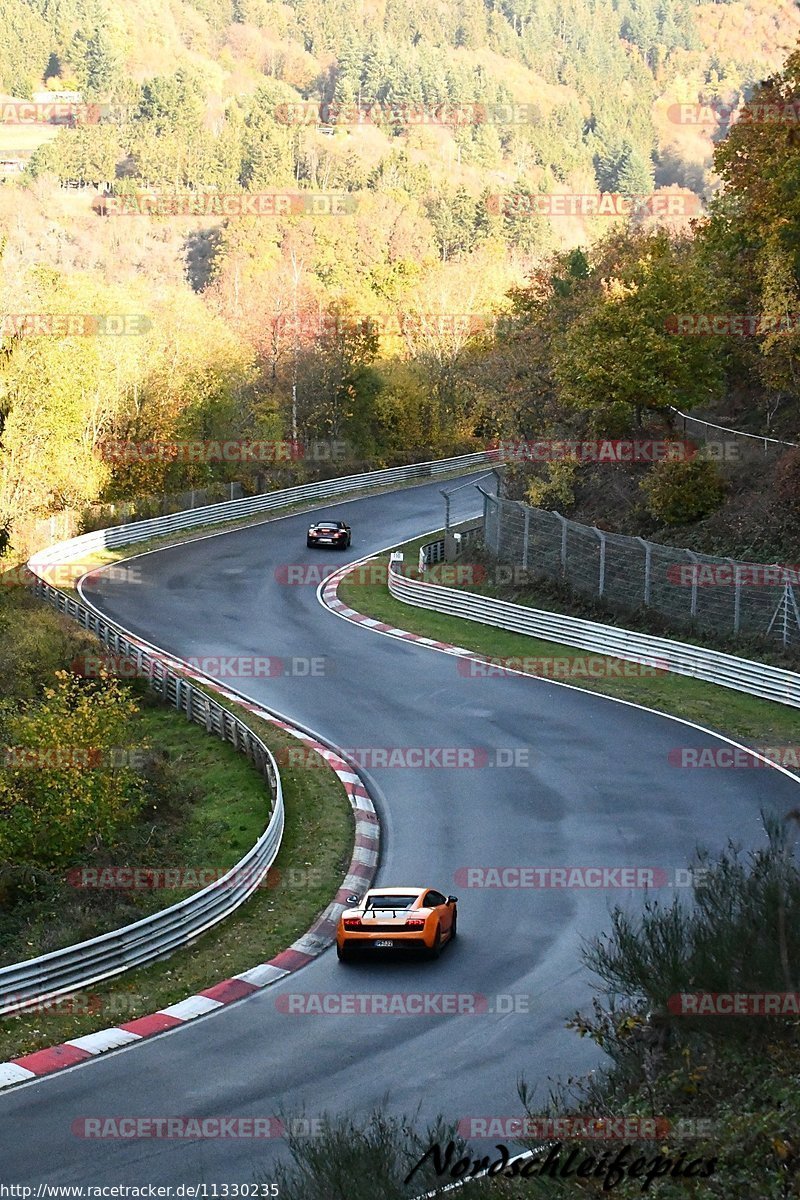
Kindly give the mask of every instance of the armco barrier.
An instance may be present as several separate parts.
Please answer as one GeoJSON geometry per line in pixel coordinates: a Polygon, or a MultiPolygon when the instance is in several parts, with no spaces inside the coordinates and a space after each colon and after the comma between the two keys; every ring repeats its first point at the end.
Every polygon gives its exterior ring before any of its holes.
{"type": "Polygon", "coordinates": [[[273,803],[268,828],[251,850],[224,877],[183,901],[132,924],[90,940],[0,969],[0,1015],[22,1010],[111,977],[165,955],[191,941],[236,910],[260,884],[278,854],[284,826],[284,809],[279,771],[268,748],[243,722],[141,645],[128,639],[122,630],[41,578],[49,564],[65,563],[102,548],[120,548],[185,529],[210,525],[307,500],[323,499],[364,488],[429,477],[479,466],[498,457],[491,451],[314,483],[88,533],[39,551],[27,563],[36,580],[35,593],[66,615],[76,620],[106,644],[113,653],[137,660],[137,673],[146,674],[152,686],[177,709],[247,754],[266,778],[272,791],[273,803]]]}
{"type": "Polygon", "coordinates": [[[179,711],[246,754],[268,782],[272,797],[272,811],[266,830],[246,855],[219,880],[175,905],[107,934],[0,969],[0,1016],[47,1001],[154,960],[191,941],[235,911],[256,889],[279,853],[284,825],[284,806],[279,771],[269,748],[237,717],[145,649],[129,640],[114,626],[80,604],[40,580],[36,591],[63,613],[76,619],[116,653],[137,660],[137,673],[147,677],[151,686],[179,711]]]}
{"type": "Polygon", "coordinates": [[[59,562],[101,549],[124,547],[176,532],[237,519],[306,501],[323,500],[363,489],[430,478],[451,472],[464,471],[498,460],[499,452],[495,450],[327,480],[189,510],[161,517],[94,531],[55,545],[33,555],[27,564],[35,575],[37,567],[59,562]]]}
{"type": "Polygon", "coordinates": [[[404,576],[390,562],[388,586],[393,597],[410,605],[626,660],[655,663],[672,672],[740,691],[757,697],[800,708],[800,674],[701,647],[630,631],[565,615],[539,610],[466,591],[420,581],[404,576]]]}

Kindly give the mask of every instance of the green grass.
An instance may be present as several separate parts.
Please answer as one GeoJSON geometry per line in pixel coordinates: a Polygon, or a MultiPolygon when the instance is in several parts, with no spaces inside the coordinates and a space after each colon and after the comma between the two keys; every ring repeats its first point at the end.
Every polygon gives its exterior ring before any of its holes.
{"type": "MultiPolygon", "coordinates": [[[[352,853],[353,817],[343,786],[329,767],[310,769],[281,766],[286,815],[283,845],[266,884],[236,913],[190,946],[161,961],[82,990],[74,1012],[25,1013],[0,1019],[0,1062],[79,1036],[151,1013],[221,980],[270,959],[304,933],[330,902],[341,883],[352,853]]],[[[261,777],[242,755],[168,710],[150,711],[145,720],[155,740],[181,754],[187,771],[203,792],[205,800],[177,837],[168,862],[162,865],[190,864],[231,866],[265,829],[269,796],[261,777]]],[[[248,724],[274,752],[298,746],[297,739],[248,714],[248,724]]],[[[151,907],[162,908],[189,893],[142,893],[152,899],[151,907]]],[[[238,707],[215,698],[233,711],[238,707]]]]}
{"type": "MultiPolygon", "coordinates": [[[[151,693],[141,696],[141,709],[132,722],[132,747],[146,752],[150,763],[143,768],[147,800],[135,820],[120,833],[116,846],[90,849],[73,864],[73,868],[140,867],[160,870],[178,866],[194,871],[211,869],[221,874],[237,863],[262,835],[270,817],[271,801],[267,784],[244,755],[163,705],[151,693]]],[[[0,965],[7,965],[95,937],[179,902],[203,886],[202,882],[179,889],[102,889],[73,887],[67,872],[40,874],[35,894],[20,896],[0,914],[0,965]]]]}
{"type": "MultiPolygon", "coordinates": [[[[798,714],[796,709],[679,675],[661,674],[653,677],[590,679],[575,677],[565,681],[588,690],[641,704],[671,715],[678,716],[754,744],[793,744],[798,741],[798,714]]],[[[340,584],[339,597],[357,611],[417,634],[457,645],[489,657],[565,658],[571,662],[585,658],[587,651],[408,606],[391,596],[385,583],[350,575],[340,584]]],[[[420,546],[434,539],[439,535],[427,535],[396,547],[404,552],[406,565],[416,567],[420,546]]]]}

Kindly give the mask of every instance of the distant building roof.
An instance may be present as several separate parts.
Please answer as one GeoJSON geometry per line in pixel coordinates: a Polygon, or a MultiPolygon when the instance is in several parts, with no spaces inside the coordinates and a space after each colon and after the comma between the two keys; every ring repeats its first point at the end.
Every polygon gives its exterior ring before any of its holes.
{"type": "Polygon", "coordinates": [[[33,92],[32,98],[33,102],[38,104],[55,103],[77,104],[82,102],[83,98],[82,93],[78,91],[45,91],[33,92]]]}

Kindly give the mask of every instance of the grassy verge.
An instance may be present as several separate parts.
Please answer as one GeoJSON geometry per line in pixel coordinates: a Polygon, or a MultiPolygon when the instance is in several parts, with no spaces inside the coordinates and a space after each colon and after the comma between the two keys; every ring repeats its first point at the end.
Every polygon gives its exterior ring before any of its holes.
{"type": "Polygon", "coordinates": [[[131,725],[131,743],[142,756],[140,773],[146,790],[146,803],[134,822],[122,831],[117,845],[89,849],[71,869],[57,874],[37,872],[35,889],[20,896],[0,914],[0,965],[7,965],[83,941],[132,922],[176,903],[200,889],[204,882],[193,883],[200,871],[223,873],[241,859],[263,833],[269,819],[270,798],[265,781],[247,759],[233,748],[160,703],[153,694],[137,689],[140,708],[131,725]],[[121,889],[79,886],[71,872],[112,870],[122,866],[160,871],[181,866],[185,882],[179,889],[151,888],[121,889]]]}
{"type": "MultiPolygon", "coordinates": [[[[525,659],[556,658],[570,663],[569,668],[559,666],[560,675],[565,681],[588,690],[645,705],[666,713],[687,719],[754,744],[792,744],[797,741],[798,717],[795,709],[679,675],[659,674],[654,676],[589,678],[579,673],[587,658],[587,651],[412,607],[392,598],[383,579],[376,579],[373,571],[351,573],[339,587],[340,598],[357,611],[417,634],[458,645],[489,657],[525,659]]],[[[404,552],[406,564],[416,566],[420,545],[435,539],[428,535],[396,547],[404,552]]],[[[612,665],[620,660],[608,659],[612,665]]]]}
{"type": "MultiPolygon", "coordinates": [[[[96,985],[48,1010],[0,1019],[0,1062],[145,1015],[273,957],[308,929],[339,888],[352,853],[353,817],[345,790],[333,771],[320,761],[316,769],[281,765],[286,821],[281,852],[265,883],[237,913],[170,958],[96,985]]],[[[169,773],[145,775],[160,803],[128,832],[124,844],[103,850],[86,864],[229,867],[249,848],[266,826],[270,804],[266,784],[248,761],[235,750],[141,691],[136,741],[148,742],[157,757],[166,751],[169,773]]],[[[23,588],[0,596],[0,674],[17,704],[37,700],[54,676],[83,651],[97,652],[97,643],[77,626],[40,604],[23,588]]],[[[55,880],[44,904],[11,927],[12,908],[0,894],[0,932],[6,961],[18,960],[128,922],[186,896],[189,892],[70,890],[75,906],[68,931],[55,880]]],[[[250,714],[246,721],[281,761],[282,752],[299,746],[296,739],[250,714]]],[[[217,701],[237,713],[238,705],[215,696],[217,701]]]]}
{"type": "MultiPolygon", "coordinates": [[[[353,817],[343,786],[330,769],[281,768],[287,819],[281,850],[268,882],[233,916],[169,958],[88,988],[72,1002],[47,1012],[27,1013],[0,1019],[0,1062],[159,1010],[221,980],[270,959],[304,933],[333,898],[348,866],[352,849],[353,817]]],[[[297,740],[253,716],[247,722],[275,753],[282,747],[297,748],[297,740]]]]}

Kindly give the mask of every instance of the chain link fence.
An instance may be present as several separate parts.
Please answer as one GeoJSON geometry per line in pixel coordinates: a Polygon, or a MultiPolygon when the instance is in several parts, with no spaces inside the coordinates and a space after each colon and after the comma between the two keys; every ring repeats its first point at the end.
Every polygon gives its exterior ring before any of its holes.
{"type": "Polygon", "coordinates": [[[731,441],[740,446],[744,452],[759,452],[765,456],[776,452],[780,454],[791,448],[797,447],[800,443],[777,439],[761,435],[753,434],[712,423],[683,413],[674,408],[672,410],[681,426],[685,438],[692,435],[702,441],[704,445],[731,441]]]}
{"type": "Polygon", "coordinates": [[[743,639],[761,636],[787,646],[800,645],[800,567],[745,563],[608,532],[574,522],[553,511],[547,511],[484,493],[484,533],[487,549],[501,561],[520,566],[532,574],[565,583],[577,593],[601,600],[611,607],[629,611],[641,609],[654,610],[673,622],[743,639]]]}

